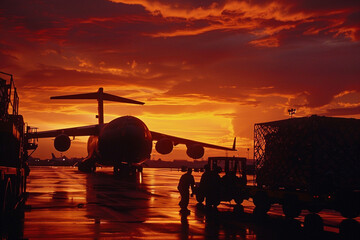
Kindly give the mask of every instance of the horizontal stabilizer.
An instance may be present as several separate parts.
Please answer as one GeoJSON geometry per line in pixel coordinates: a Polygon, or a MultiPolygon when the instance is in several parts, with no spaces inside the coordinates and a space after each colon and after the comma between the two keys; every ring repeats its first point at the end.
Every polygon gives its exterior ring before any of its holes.
{"type": "Polygon", "coordinates": [[[142,102],[134,100],[121,97],[110,94],[104,93],[103,96],[103,100],[113,101],[115,102],[119,102],[135,104],[143,105],[145,103],[143,102],[142,102]]]}
{"type": "Polygon", "coordinates": [[[126,98],[121,97],[106,93],[103,93],[102,88],[100,88],[98,92],[91,93],[77,94],[72,95],[54,96],[49,98],[52,99],[91,99],[104,100],[117,102],[121,102],[126,103],[143,105],[144,103],[142,102],[126,98]]]}
{"type": "Polygon", "coordinates": [[[97,99],[98,97],[98,92],[95,92],[93,93],[78,94],[72,95],[55,96],[50,97],[50,99],[97,99]]]}

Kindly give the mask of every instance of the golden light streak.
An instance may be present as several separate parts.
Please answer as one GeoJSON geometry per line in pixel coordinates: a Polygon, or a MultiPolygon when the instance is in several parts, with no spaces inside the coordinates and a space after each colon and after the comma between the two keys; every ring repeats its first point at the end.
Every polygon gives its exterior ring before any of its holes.
{"type": "Polygon", "coordinates": [[[347,90],[342,92],[341,92],[338,94],[334,96],[334,98],[338,98],[349,94],[352,93],[356,93],[356,91],[352,90],[347,90]]]}
{"type": "Polygon", "coordinates": [[[250,42],[250,44],[255,46],[262,47],[279,47],[279,40],[275,37],[268,37],[270,38],[266,38],[254,40],[250,42]]]}
{"type": "Polygon", "coordinates": [[[140,0],[111,0],[109,1],[120,3],[142,5],[149,11],[155,14],[160,14],[164,17],[176,17],[188,19],[202,19],[210,17],[220,17],[224,16],[224,12],[242,13],[244,18],[251,18],[274,19],[284,21],[298,21],[312,16],[312,14],[306,14],[301,12],[297,13],[288,13],[288,7],[279,3],[275,2],[262,6],[258,5],[252,5],[246,2],[232,1],[228,1],[223,5],[221,5],[214,3],[207,8],[201,7],[190,9],[181,8],[170,3],[166,4],[154,1],[140,0]]]}

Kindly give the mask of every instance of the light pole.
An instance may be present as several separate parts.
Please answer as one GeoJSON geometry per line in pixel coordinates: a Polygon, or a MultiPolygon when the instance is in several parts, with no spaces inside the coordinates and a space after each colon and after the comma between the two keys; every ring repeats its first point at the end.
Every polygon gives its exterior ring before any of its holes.
{"type": "Polygon", "coordinates": [[[290,109],[288,109],[288,112],[291,119],[292,117],[296,112],[296,109],[292,108],[290,109]]]}

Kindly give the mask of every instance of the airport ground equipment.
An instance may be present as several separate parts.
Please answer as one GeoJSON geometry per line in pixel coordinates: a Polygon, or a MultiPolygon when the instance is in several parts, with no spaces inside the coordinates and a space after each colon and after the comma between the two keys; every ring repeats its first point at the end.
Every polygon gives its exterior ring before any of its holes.
{"type": "Polygon", "coordinates": [[[1,72],[0,83],[0,215],[16,208],[24,199],[26,191],[26,179],[29,173],[29,169],[26,162],[28,155],[27,150],[34,149],[38,146],[33,142],[28,142],[26,138],[26,131],[31,131],[31,128],[25,125],[22,115],[18,115],[19,99],[13,79],[11,74],[1,72]],[[2,75],[6,76],[4,79],[2,75]],[[10,81],[6,78],[9,77],[10,81]]]}
{"type": "Polygon", "coordinates": [[[225,201],[229,202],[233,200],[239,205],[242,203],[243,199],[249,199],[248,192],[246,185],[247,181],[246,168],[246,158],[236,157],[209,157],[207,165],[209,174],[221,174],[221,179],[220,177],[218,184],[211,181],[211,186],[206,186],[206,184],[196,183],[194,191],[198,203],[203,203],[207,196],[207,192],[216,191],[216,193],[212,196],[216,196],[211,205],[219,205],[221,201],[225,201]]]}
{"type": "Polygon", "coordinates": [[[254,211],[258,213],[266,213],[272,204],[281,204],[286,217],[297,217],[304,208],[317,213],[323,209],[332,209],[338,211],[346,218],[354,218],[359,216],[360,210],[360,119],[324,117],[315,115],[310,117],[296,118],[278,121],[255,124],[254,129],[254,151],[256,182],[255,187],[249,187],[251,196],[256,207],[254,211]]]}

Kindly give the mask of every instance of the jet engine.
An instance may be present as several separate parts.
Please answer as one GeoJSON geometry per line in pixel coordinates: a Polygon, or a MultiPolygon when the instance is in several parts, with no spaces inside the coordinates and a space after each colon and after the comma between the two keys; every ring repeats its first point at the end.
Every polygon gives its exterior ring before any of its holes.
{"type": "Polygon", "coordinates": [[[203,157],[204,153],[204,149],[203,146],[196,144],[192,145],[187,146],[187,150],[186,152],[189,157],[194,159],[198,159],[202,157],[203,157]]]}
{"type": "Polygon", "coordinates": [[[156,151],[161,154],[169,154],[173,149],[173,142],[169,139],[165,138],[158,140],[155,146],[156,151]]]}
{"type": "Polygon", "coordinates": [[[54,145],[55,149],[61,152],[67,151],[70,147],[71,143],[70,137],[65,134],[61,134],[57,136],[54,141],[54,145]]]}

